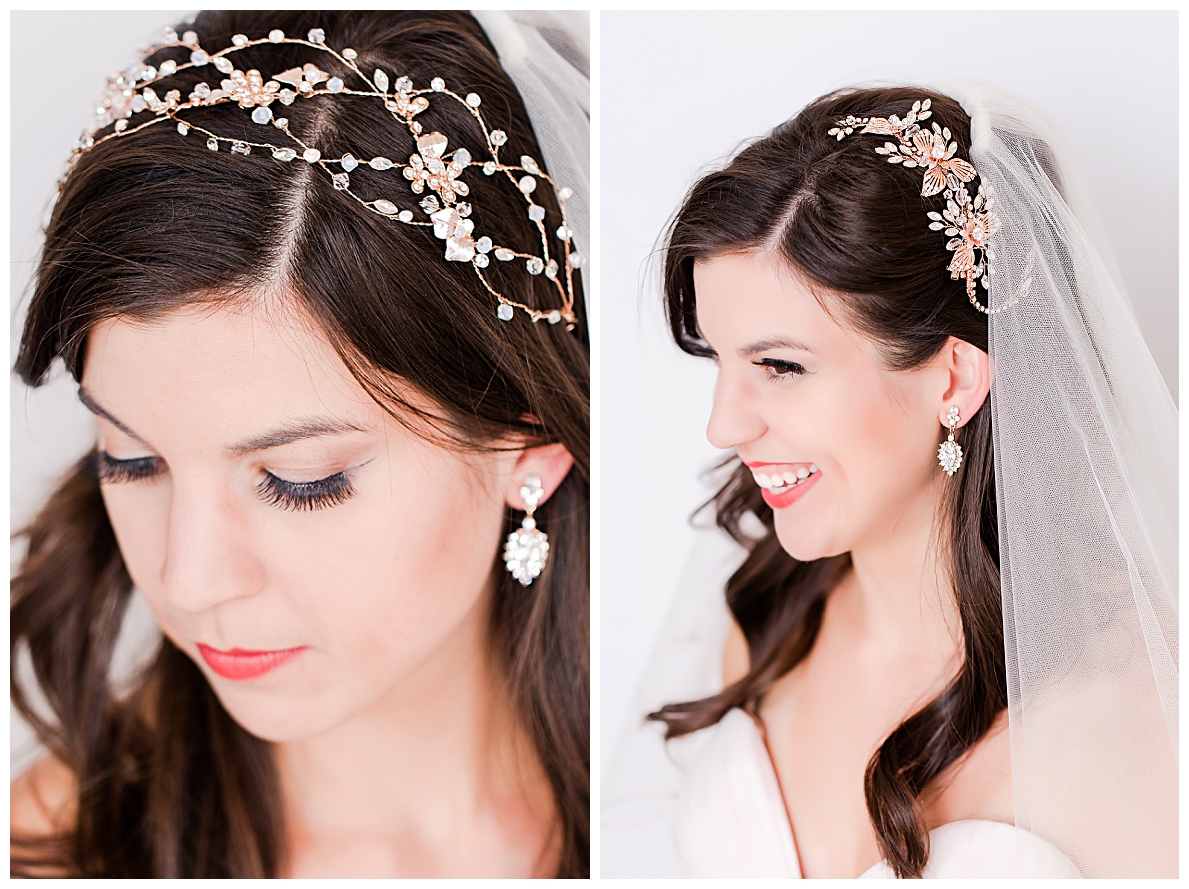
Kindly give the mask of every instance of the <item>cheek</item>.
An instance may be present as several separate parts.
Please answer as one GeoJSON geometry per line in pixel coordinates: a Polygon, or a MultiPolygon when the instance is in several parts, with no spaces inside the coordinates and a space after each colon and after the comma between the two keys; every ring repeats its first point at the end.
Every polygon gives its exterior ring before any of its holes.
{"type": "Polygon", "coordinates": [[[297,545],[290,541],[287,558],[276,560],[274,577],[326,652],[362,671],[384,663],[386,671],[399,662],[407,666],[431,652],[473,609],[483,593],[497,553],[503,522],[502,498],[482,485],[436,484],[432,478],[399,496],[373,498],[342,511],[335,521],[326,522],[323,534],[311,534],[297,545]]]}
{"type": "Polygon", "coordinates": [[[126,567],[136,586],[149,597],[156,589],[166,554],[169,500],[168,482],[158,481],[151,484],[104,485],[101,489],[107,513],[126,567]]]}

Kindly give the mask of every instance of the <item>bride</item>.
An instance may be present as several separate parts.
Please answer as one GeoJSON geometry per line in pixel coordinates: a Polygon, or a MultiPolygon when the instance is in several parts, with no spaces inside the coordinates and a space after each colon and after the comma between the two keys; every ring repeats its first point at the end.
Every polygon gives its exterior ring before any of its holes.
{"type": "Polygon", "coordinates": [[[140,62],[114,77],[60,184],[15,364],[22,381],[38,387],[62,361],[98,428],[94,446],[20,534],[27,547],[11,586],[12,701],[46,751],[11,787],[12,870],[16,875],[102,877],[589,877],[588,331],[578,246],[586,243],[587,86],[581,16],[410,11],[312,12],[210,12],[163,35],[140,62]],[[161,630],[130,673],[112,666],[134,588],[161,630]]]}
{"type": "MultiPolygon", "coordinates": [[[[693,186],[666,235],[664,294],[672,334],[682,350],[714,360],[719,372],[707,437],[738,455],[713,503],[719,525],[749,550],[725,587],[731,619],[717,691],[695,700],[672,700],[654,713],[682,770],[674,836],[685,868],[698,876],[1175,876],[1177,864],[1176,499],[1167,474],[1176,464],[1176,412],[1127,307],[1070,208],[1076,202],[1053,139],[1026,108],[973,90],[956,99],[916,88],[849,90],[825,96],[693,186]]],[[[682,653],[683,640],[653,660],[658,675],[682,653]]],[[[705,617],[690,617],[688,639],[712,637],[705,617]]]]}

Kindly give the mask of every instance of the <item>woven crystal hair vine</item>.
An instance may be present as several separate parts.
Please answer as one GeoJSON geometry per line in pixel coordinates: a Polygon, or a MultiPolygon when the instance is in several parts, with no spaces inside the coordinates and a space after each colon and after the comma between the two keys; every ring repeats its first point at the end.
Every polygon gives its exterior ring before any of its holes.
{"type": "Polygon", "coordinates": [[[927,197],[942,193],[946,203],[945,211],[928,211],[931,230],[942,231],[950,239],[945,247],[954,253],[948,267],[952,280],[965,279],[968,299],[975,308],[987,315],[996,314],[1015,304],[1031,280],[1026,281],[1011,299],[992,309],[979,302],[977,294],[978,283],[987,291],[993,269],[994,253],[988,246],[989,237],[1000,228],[1000,223],[993,211],[993,198],[987,195],[981,183],[975,196],[971,196],[964,185],[978,176],[975,168],[968,162],[956,157],[957,143],[951,140],[951,131],[936,122],[927,130],[919,124],[932,116],[930,99],[914,102],[906,117],[874,118],[848,116],[827,132],[840,141],[860,127],[859,133],[894,136],[899,144],[889,141],[874,151],[887,157],[888,162],[908,168],[923,168],[924,178],[921,195],[927,197]]]}
{"type": "Polygon", "coordinates": [[[310,29],[306,39],[288,37],[278,29],[257,40],[237,33],[231,46],[217,52],[204,51],[195,32],[166,29],[162,42],[146,50],[141,62],[110,78],[93,128],[82,136],[70,160],[108,140],[126,136],[165,121],[173,121],[183,138],[193,132],[207,136],[206,145],[212,152],[228,145],[231,155],[249,155],[253,149],[267,150],[278,162],[289,163],[298,159],[327,171],[334,186],[376,214],[407,225],[432,227],[436,237],[445,241],[445,260],[470,263],[485,288],[498,299],[497,316],[509,322],[519,308],[536,321],[575,326],[573,272],[584,264],[583,257],[575,251],[565,209],[572,189],[558,186],[531,157],[522,156],[517,165],[502,163],[498,151],[508,140],[503,130],[489,129],[480,112],[481,98],[471,91],[464,96],[450,90],[440,76],[432,79],[428,87],[417,89],[406,75],[393,80],[380,68],[369,77],[356,65],[357,53],[348,47],[339,52],[326,46],[323,29],[310,29]],[[351,96],[380,99],[396,121],[406,126],[416,141],[416,151],[402,164],[381,156],[365,159],[348,154],[332,159],[291,132],[287,118],[274,115],[273,105],[289,106],[295,101],[318,96],[351,96]],[[528,217],[540,234],[541,255],[518,252],[474,231],[470,204],[463,200],[471,190],[461,175],[477,166],[485,176],[505,175],[526,201],[528,217]],[[297,44],[333,56],[367,87],[353,90],[344,80],[308,63],[265,78],[258,70],[239,71],[229,57],[237,51],[265,44],[297,44]],[[478,162],[464,146],[448,150],[449,139],[437,131],[426,133],[415,118],[430,106],[429,96],[449,98],[463,106],[480,125],[488,158],[478,162]],[[543,275],[556,285],[562,303],[558,308],[536,309],[509,299],[494,288],[484,273],[492,258],[507,263],[522,260],[529,275],[543,275]],[[286,136],[288,144],[225,137],[183,119],[184,110],[235,102],[246,111],[254,123],[286,136]],[[364,164],[376,172],[399,171],[415,196],[427,193],[417,204],[428,220],[386,196],[366,201],[351,190],[350,173],[364,164]],[[159,97],[152,85],[183,70],[211,65],[225,77],[217,89],[201,81],[185,99],[176,88],[159,97]],[[532,199],[540,179],[556,190],[562,221],[553,234],[560,243],[552,252],[544,207],[532,199]],[[169,47],[188,50],[190,62],[162,61],[157,68],[142,61],[169,47]],[[134,114],[149,111],[155,116],[135,126],[130,125],[134,114]],[[96,134],[110,124],[114,130],[99,139],[96,134]]]}

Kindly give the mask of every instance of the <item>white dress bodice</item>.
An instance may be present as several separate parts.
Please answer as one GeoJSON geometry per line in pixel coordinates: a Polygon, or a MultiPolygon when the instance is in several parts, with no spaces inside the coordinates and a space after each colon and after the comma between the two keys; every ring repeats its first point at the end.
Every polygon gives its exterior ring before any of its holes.
{"type": "MultiPolygon", "coordinates": [[[[687,753],[674,827],[678,852],[692,876],[727,878],[733,877],[800,878],[800,864],[778,780],[760,731],[752,718],[739,709],[732,709],[717,724],[690,735],[687,753]]],[[[930,832],[930,858],[923,875],[928,878],[994,878],[1009,877],[1076,878],[1082,876],[1069,858],[1045,839],[1004,822],[971,819],[947,823],[930,832]]],[[[893,871],[884,861],[863,872],[861,878],[893,878],[893,871]]]]}

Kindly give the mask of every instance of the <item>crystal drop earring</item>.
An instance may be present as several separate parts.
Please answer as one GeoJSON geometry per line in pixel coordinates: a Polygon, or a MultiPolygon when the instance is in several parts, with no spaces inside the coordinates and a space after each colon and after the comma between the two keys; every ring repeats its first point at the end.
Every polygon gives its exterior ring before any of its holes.
{"type": "Polygon", "coordinates": [[[542,571],[548,556],[549,547],[547,535],[537,529],[533,514],[544,493],[539,476],[532,475],[525,479],[519,491],[526,508],[526,515],[519,529],[512,532],[507,538],[503,556],[507,569],[522,586],[529,586],[542,571]]]}
{"type": "Polygon", "coordinates": [[[947,419],[949,426],[949,434],[947,440],[939,446],[938,456],[941,467],[951,478],[962,464],[963,454],[962,448],[955,442],[955,433],[959,417],[959,409],[955,406],[951,406],[947,414],[947,419]]]}

